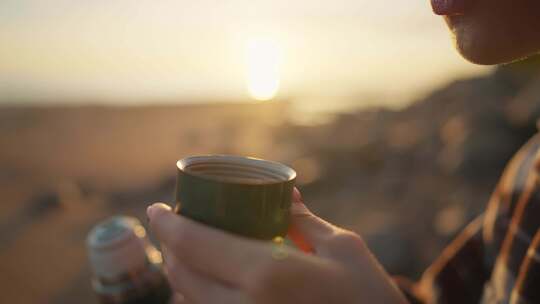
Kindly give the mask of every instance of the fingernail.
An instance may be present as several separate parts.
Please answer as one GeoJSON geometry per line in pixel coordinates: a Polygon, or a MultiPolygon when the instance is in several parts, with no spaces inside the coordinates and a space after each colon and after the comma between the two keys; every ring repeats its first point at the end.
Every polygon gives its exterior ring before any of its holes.
{"type": "Polygon", "coordinates": [[[155,205],[157,204],[153,204],[149,206],[146,209],[146,215],[148,219],[148,221],[152,220],[152,216],[153,218],[155,211],[156,213],[156,208],[160,208],[155,205]]]}
{"type": "Polygon", "coordinates": [[[299,190],[295,187],[293,191],[293,203],[302,203],[303,201],[302,196],[299,190]]]}
{"type": "Polygon", "coordinates": [[[156,215],[156,212],[158,212],[161,210],[166,211],[170,211],[171,209],[171,207],[164,203],[154,203],[147,208],[147,215],[151,220],[152,218],[152,217],[156,215]]]}
{"type": "Polygon", "coordinates": [[[149,205],[151,206],[148,206],[146,211],[147,217],[147,221],[149,222],[152,216],[153,210],[155,208],[154,205],[149,205]]]}

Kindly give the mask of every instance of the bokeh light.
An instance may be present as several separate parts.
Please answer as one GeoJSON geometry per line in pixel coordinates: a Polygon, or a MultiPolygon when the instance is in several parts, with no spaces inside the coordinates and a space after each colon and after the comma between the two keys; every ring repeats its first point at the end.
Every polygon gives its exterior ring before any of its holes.
{"type": "Polygon", "coordinates": [[[245,51],[246,77],[247,87],[249,95],[254,99],[263,101],[273,99],[278,92],[280,83],[280,67],[282,60],[283,52],[279,44],[274,40],[270,38],[254,38],[247,41],[245,51]]]}

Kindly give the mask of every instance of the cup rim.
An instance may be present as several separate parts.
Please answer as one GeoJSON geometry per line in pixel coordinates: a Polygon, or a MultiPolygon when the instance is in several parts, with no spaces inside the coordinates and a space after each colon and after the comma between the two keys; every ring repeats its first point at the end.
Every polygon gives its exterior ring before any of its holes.
{"type": "Polygon", "coordinates": [[[232,155],[217,154],[215,155],[207,155],[191,156],[183,158],[177,161],[177,169],[186,174],[198,177],[203,179],[234,184],[267,184],[265,185],[284,183],[289,182],[295,179],[297,175],[296,171],[288,166],[281,163],[252,157],[232,155]],[[273,169],[273,170],[283,174],[286,178],[282,180],[272,181],[261,183],[240,182],[234,181],[228,181],[221,178],[211,176],[187,170],[188,166],[199,163],[207,162],[209,161],[220,161],[229,162],[232,164],[243,164],[265,169],[273,169]]]}

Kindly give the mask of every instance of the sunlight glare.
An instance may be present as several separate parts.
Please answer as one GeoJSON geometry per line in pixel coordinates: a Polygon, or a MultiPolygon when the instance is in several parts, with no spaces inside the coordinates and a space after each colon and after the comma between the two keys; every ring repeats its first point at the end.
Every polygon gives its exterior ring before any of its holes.
{"type": "Polygon", "coordinates": [[[279,89],[280,81],[280,67],[282,58],[282,51],[277,42],[268,38],[257,38],[248,40],[246,44],[245,54],[246,66],[246,79],[248,92],[251,97],[259,101],[269,100],[275,97],[279,89]]]}

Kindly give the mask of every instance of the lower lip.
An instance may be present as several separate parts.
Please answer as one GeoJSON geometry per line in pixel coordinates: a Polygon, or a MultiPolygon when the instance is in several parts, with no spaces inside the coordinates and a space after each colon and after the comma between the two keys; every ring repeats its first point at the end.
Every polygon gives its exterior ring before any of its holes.
{"type": "Polygon", "coordinates": [[[432,7],[435,14],[440,15],[459,15],[464,13],[465,11],[465,1],[467,0],[431,0],[432,7]]]}

